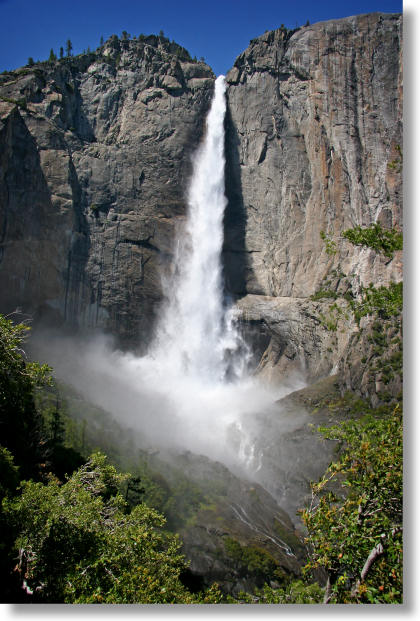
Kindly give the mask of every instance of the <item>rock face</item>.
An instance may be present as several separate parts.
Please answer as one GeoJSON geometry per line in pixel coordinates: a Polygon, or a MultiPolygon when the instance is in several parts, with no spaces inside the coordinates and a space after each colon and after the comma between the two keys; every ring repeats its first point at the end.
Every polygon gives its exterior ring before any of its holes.
{"type": "MultiPolygon", "coordinates": [[[[305,499],[308,480],[318,478],[332,457],[332,448],[314,438],[309,424],[335,422],[323,404],[324,396],[337,393],[339,381],[370,398],[378,387],[369,385],[369,365],[378,365],[378,351],[392,338],[386,369],[379,364],[373,381],[387,385],[392,397],[401,390],[401,340],[397,325],[386,336],[374,325],[367,325],[362,337],[343,303],[317,296],[322,288],[339,295],[369,284],[382,285],[402,279],[401,252],[392,261],[368,249],[353,246],[339,235],[347,228],[379,222],[386,228],[402,226],[402,16],[372,14],[325,22],[291,31],[281,28],[253,40],[227,75],[226,158],[226,190],[228,204],[225,215],[224,264],[227,290],[236,300],[246,334],[254,341],[257,369],[266,380],[284,383],[286,375],[295,379],[294,386],[323,381],[282,401],[274,412],[260,413],[247,422],[261,458],[253,483],[236,478],[223,466],[189,456],[183,457],[182,469],[193,479],[223,482],[223,495],[206,490],[213,503],[201,505],[181,533],[193,574],[222,581],[228,593],[261,585],[262,574],[249,571],[244,560],[250,553],[264,565],[274,561],[280,573],[298,575],[304,554],[292,521],[277,503],[292,515],[305,499]],[[265,429],[266,446],[257,444],[265,429]]],[[[161,275],[170,269],[176,233],[184,220],[187,186],[191,171],[190,156],[201,139],[213,90],[214,74],[206,64],[192,60],[184,49],[161,36],[119,41],[114,35],[97,52],[52,63],[42,63],[0,76],[0,312],[9,313],[19,307],[42,324],[112,332],[128,347],[146,346],[162,295],[161,275]]]]}
{"type": "MultiPolygon", "coordinates": [[[[248,293],[272,296],[306,297],[314,293],[331,266],[331,259],[324,251],[320,231],[337,236],[345,229],[356,225],[367,226],[375,220],[388,227],[401,226],[401,170],[395,165],[402,143],[401,16],[370,14],[315,24],[293,32],[281,29],[267,33],[252,42],[227,75],[230,118],[228,137],[231,212],[225,249],[227,270],[232,288],[240,294],[248,293]],[[234,270],[235,264],[242,268],[242,274],[234,270]]],[[[369,252],[363,252],[342,241],[333,263],[347,273],[353,272],[366,284],[371,281],[386,280],[398,274],[398,265],[386,266],[369,252]]]]}
{"type": "MultiPolygon", "coordinates": [[[[402,64],[400,15],[371,14],[319,23],[292,31],[281,28],[253,40],[228,74],[228,109],[226,121],[226,191],[229,201],[225,218],[224,264],[227,288],[237,299],[247,325],[258,329],[263,356],[259,369],[268,377],[277,377],[287,369],[300,370],[310,382],[333,371],[346,352],[353,327],[343,317],[333,340],[318,317],[327,315],[330,302],[307,300],[328,280],[330,289],[340,290],[347,274],[356,293],[361,284],[384,284],[402,277],[401,255],[391,261],[365,248],[354,247],[339,235],[346,228],[378,222],[387,227],[402,227],[402,64]],[[320,232],[324,231],[336,243],[336,252],[327,253],[320,232]]],[[[29,67],[1,76],[0,93],[0,312],[11,312],[17,307],[43,321],[109,330],[129,345],[147,344],[156,310],[162,297],[161,276],[170,266],[176,229],[182,222],[185,209],[185,192],[190,172],[190,155],[200,140],[213,89],[214,74],[206,64],[193,62],[186,51],[162,37],[150,36],[124,42],[113,36],[95,53],[29,67]]]]}
{"type": "Polygon", "coordinates": [[[301,539],[302,534],[296,530],[289,516],[266,490],[257,483],[237,476],[220,463],[188,452],[176,458],[175,464],[182,472],[192,486],[196,486],[207,500],[199,504],[187,523],[179,530],[183,543],[183,550],[190,563],[189,567],[193,575],[201,577],[208,586],[215,582],[226,592],[237,596],[241,590],[251,592],[257,587],[261,588],[267,580],[281,581],[288,576],[298,576],[306,557],[306,551],[301,539]],[[267,573],[267,563],[270,568],[267,573]]]}
{"type": "Polygon", "coordinates": [[[343,315],[337,321],[338,330],[332,331],[328,330],[321,318],[324,313],[328,314],[328,303],[301,298],[285,297],[273,297],[249,294],[238,301],[237,305],[246,328],[251,334],[250,338],[255,349],[255,339],[254,334],[258,335],[262,346],[257,353],[258,363],[257,372],[270,383],[283,383],[287,377],[310,383],[327,376],[336,369],[347,347],[352,329],[351,321],[343,315]],[[266,338],[262,339],[263,334],[266,338]]]}
{"type": "Polygon", "coordinates": [[[155,304],[161,297],[161,273],[169,264],[176,223],[185,211],[185,191],[190,171],[190,154],[196,147],[203,132],[203,121],[212,96],[214,75],[206,64],[193,62],[185,50],[163,38],[152,36],[132,41],[120,41],[114,35],[95,53],[25,68],[3,77],[0,87],[0,197],[1,263],[0,268],[1,310],[8,313],[18,307],[38,319],[90,328],[104,328],[129,341],[148,334],[155,304]]]}
{"type": "Polygon", "coordinates": [[[349,275],[354,293],[371,282],[380,285],[402,279],[401,252],[391,261],[366,248],[354,247],[339,235],[345,229],[377,222],[386,227],[402,228],[402,110],[401,15],[370,14],[319,23],[292,31],[278,29],[253,40],[227,75],[229,112],[227,137],[229,206],[226,218],[225,267],[229,288],[240,297],[247,296],[238,302],[245,319],[261,324],[272,339],[260,365],[268,377],[299,366],[310,381],[331,372],[345,353],[354,324],[343,319],[333,343],[319,317],[328,315],[331,302],[310,303],[307,298],[317,292],[328,280],[328,289],[342,290],[345,277],[349,275]],[[336,245],[332,252],[327,252],[321,231],[336,245]]]}

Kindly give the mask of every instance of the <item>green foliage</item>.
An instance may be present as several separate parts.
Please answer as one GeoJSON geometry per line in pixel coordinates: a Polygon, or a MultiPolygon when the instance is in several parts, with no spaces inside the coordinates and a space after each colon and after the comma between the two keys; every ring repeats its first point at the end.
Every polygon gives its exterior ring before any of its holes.
{"type": "Polygon", "coordinates": [[[251,575],[263,579],[268,580],[278,578],[283,578],[283,573],[275,559],[264,549],[253,546],[244,546],[234,539],[230,537],[224,537],[225,548],[228,555],[233,561],[236,569],[241,576],[251,575]]]}
{"type": "Polygon", "coordinates": [[[2,503],[3,499],[13,496],[19,483],[19,469],[15,466],[12,454],[5,448],[0,445],[0,582],[1,586],[0,591],[0,602],[3,603],[16,600],[15,594],[16,590],[14,582],[11,576],[11,569],[15,563],[15,555],[13,549],[13,545],[15,534],[9,521],[2,511],[2,503]]]}
{"type": "Polygon", "coordinates": [[[46,365],[26,361],[22,347],[24,339],[29,330],[28,326],[21,324],[15,324],[10,320],[0,315],[0,417],[1,439],[2,445],[10,451],[14,457],[16,465],[22,468],[22,476],[35,476],[42,456],[41,435],[42,421],[36,410],[33,395],[33,391],[35,387],[50,381],[50,368],[46,365]]]}
{"type": "Polygon", "coordinates": [[[329,306],[327,314],[321,313],[319,315],[321,322],[328,331],[337,332],[338,324],[341,318],[348,319],[349,317],[345,311],[338,303],[334,302],[333,304],[329,306]]]}
{"type": "Polygon", "coordinates": [[[331,235],[330,235],[324,232],[326,231],[321,231],[320,234],[321,239],[325,242],[325,249],[326,253],[330,256],[334,256],[337,252],[337,245],[335,241],[331,239],[331,235]]]}
{"type": "Polygon", "coordinates": [[[398,143],[395,148],[398,154],[399,155],[388,163],[388,168],[398,173],[402,173],[403,163],[403,155],[401,147],[398,143]]]}
{"type": "Polygon", "coordinates": [[[186,478],[180,475],[176,484],[171,487],[169,495],[163,507],[165,515],[167,515],[169,523],[173,529],[178,528],[193,517],[205,501],[205,497],[199,487],[186,478]]]}
{"type": "Polygon", "coordinates": [[[73,47],[72,43],[70,39],[68,39],[66,43],[66,56],[68,57],[72,56],[72,53],[73,47]]]}
{"type": "Polygon", "coordinates": [[[400,317],[403,309],[403,282],[397,283],[390,283],[389,287],[383,286],[376,288],[371,284],[366,288],[362,288],[361,300],[352,302],[351,305],[357,323],[359,323],[361,318],[365,316],[376,316],[383,320],[389,320],[395,317],[400,317]]]}
{"type": "MultiPolygon", "coordinates": [[[[306,571],[323,570],[327,572],[331,586],[330,601],[336,603],[398,603],[402,601],[402,412],[398,404],[393,411],[389,403],[400,397],[382,390],[374,395],[384,404],[375,410],[351,393],[347,393],[336,403],[327,404],[330,409],[346,414],[352,419],[341,426],[321,430],[327,438],[339,441],[341,453],[339,459],[331,464],[323,478],[312,486],[313,493],[312,504],[301,513],[309,534],[310,558],[306,571]]],[[[376,386],[378,380],[387,387],[398,373],[402,379],[402,358],[401,321],[403,306],[403,283],[377,287],[372,284],[360,288],[357,297],[350,291],[341,295],[347,303],[358,326],[363,317],[369,317],[371,321],[365,328],[366,355],[361,358],[363,373],[371,386],[376,386]]],[[[395,230],[384,231],[378,224],[365,229],[358,227],[344,232],[343,237],[354,244],[369,247],[391,259],[396,250],[402,250],[402,234],[395,230]]],[[[328,316],[320,318],[328,329],[337,329],[330,311],[328,316]]],[[[361,339],[363,330],[360,330],[355,339],[361,339]]]]}
{"type": "Polygon", "coordinates": [[[347,230],[342,233],[342,237],[350,241],[353,245],[369,247],[379,253],[384,254],[387,258],[392,258],[395,251],[403,249],[403,239],[402,232],[395,229],[383,229],[378,223],[374,223],[369,226],[371,227],[363,228],[359,226],[347,230]]]}
{"type": "Polygon", "coordinates": [[[2,442],[7,445],[0,447],[0,502],[0,579],[2,583],[1,601],[92,603],[217,603],[223,598],[216,586],[204,594],[193,595],[183,586],[180,576],[186,567],[177,538],[162,531],[165,519],[153,509],[140,502],[157,485],[145,476],[146,486],[141,476],[122,475],[100,454],[95,454],[62,484],[57,477],[73,471],[81,457],[73,448],[64,446],[69,439],[69,420],[55,387],[49,386],[37,390],[38,413],[33,396],[34,389],[49,380],[49,367],[25,362],[21,346],[28,329],[0,316],[0,391],[2,442]],[[24,476],[36,477],[43,482],[23,481],[17,490],[21,471],[24,476]],[[52,472],[45,485],[48,470],[52,472]],[[44,462],[40,472],[40,459],[44,462]]]}
{"type": "MultiPolygon", "coordinates": [[[[24,362],[23,355],[22,344],[30,328],[24,324],[14,324],[12,320],[6,318],[0,314],[0,373],[4,376],[6,373],[9,377],[16,376],[26,385],[33,387],[50,381],[50,373],[51,369],[46,364],[42,365],[35,363],[24,362]]],[[[1,392],[0,397],[4,398],[1,392]]]]}
{"type": "Polygon", "coordinates": [[[28,60],[27,65],[31,67],[34,66],[35,63],[33,58],[31,57],[29,57],[28,60]]]}
{"type": "Polygon", "coordinates": [[[337,292],[330,289],[321,289],[314,294],[310,296],[311,301],[316,301],[322,299],[327,299],[329,298],[336,299],[338,298],[338,294],[337,292]]]}
{"type": "Polygon", "coordinates": [[[0,100],[9,103],[13,104],[25,110],[27,110],[27,101],[25,97],[18,99],[10,98],[2,96],[0,96],[0,100]]]}
{"type": "Polygon", "coordinates": [[[22,493],[18,498],[5,501],[5,512],[17,527],[20,533],[16,541],[16,548],[19,552],[18,572],[23,586],[28,593],[33,593],[35,601],[77,603],[190,603],[196,601],[179,580],[180,573],[185,567],[183,556],[179,552],[180,545],[176,537],[167,535],[161,531],[164,521],[163,517],[145,505],[137,505],[131,512],[120,493],[129,475],[119,475],[102,454],[94,454],[86,464],[77,471],[62,486],[55,478],[46,485],[29,481],[22,484],[22,493]]]}
{"type": "Polygon", "coordinates": [[[19,473],[17,468],[14,463],[13,457],[9,450],[1,446],[0,447],[0,504],[4,497],[10,493],[14,493],[19,483],[19,473]]]}
{"type": "Polygon", "coordinates": [[[343,449],[339,460],[331,464],[323,478],[312,486],[313,496],[311,506],[301,513],[308,532],[307,541],[311,548],[311,558],[307,566],[307,571],[321,568],[327,571],[332,584],[332,603],[400,603],[402,598],[402,411],[398,406],[384,418],[382,409],[380,418],[371,415],[347,422],[342,425],[321,430],[327,438],[339,441],[343,449]],[[380,545],[383,550],[374,561],[363,579],[361,575],[366,562],[373,549],[380,545]]]}
{"type": "MultiPolygon", "coordinates": [[[[247,593],[240,593],[239,598],[241,603],[260,604],[318,604],[322,603],[324,590],[320,587],[318,583],[309,583],[303,580],[294,580],[285,586],[280,588],[272,588],[266,584],[263,588],[256,590],[254,596],[247,593]]],[[[231,603],[235,603],[234,599],[231,603]]]]}

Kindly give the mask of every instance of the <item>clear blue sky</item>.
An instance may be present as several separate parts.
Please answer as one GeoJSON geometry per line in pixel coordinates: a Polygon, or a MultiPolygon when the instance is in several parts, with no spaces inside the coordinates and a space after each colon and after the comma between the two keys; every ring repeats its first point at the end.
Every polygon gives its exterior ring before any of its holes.
{"type": "Polygon", "coordinates": [[[250,39],[260,35],[265,31],[277,28],[282,24],[290,28],[302,25],[308,20],[312,23],[319,21],[375,11],[402,12],[402,0],[194,0],[0,0],[0,71],[13,69],[25,65],[30,56],[37,60],[47,60],[51,47],[58,54],[60,46],[65,47],[66,39],[71,38],[75,55],[88,48],[95,49],[99,44],[101,34],[106,40],[112,33],[120,36],[123,29],[132,35],[157,33],[162,29],[166,36],[187,48],[192,56],[204,57],[216,74],[226,73],[233,64],[235,59],[248,45],[250,39]]]}

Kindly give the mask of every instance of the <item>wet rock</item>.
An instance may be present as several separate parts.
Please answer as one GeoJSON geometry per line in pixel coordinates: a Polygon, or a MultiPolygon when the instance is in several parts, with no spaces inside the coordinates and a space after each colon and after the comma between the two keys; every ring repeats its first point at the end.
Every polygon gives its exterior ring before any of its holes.
{"type": "Polygon", "coordinates": [[[178,530],[183,543],[183,550],[190,563],[190,571],[196,576],[200,576],[207,586],[217,582],[225,592],[235,595],[244,590],[251,592],[257,587],[261,587],[275,576],[281,581],[300,574],[300,569],[305,561],[306,555],[300,532],[296,528],[289,516],[263,487],[242,473],[234,473],[225,466],[204,456],[188,452],[173,458],[170,470],[165,473],[170,482],[178,468],[185,478],[200,490],[203,500],[184,525],[178,530]]]}

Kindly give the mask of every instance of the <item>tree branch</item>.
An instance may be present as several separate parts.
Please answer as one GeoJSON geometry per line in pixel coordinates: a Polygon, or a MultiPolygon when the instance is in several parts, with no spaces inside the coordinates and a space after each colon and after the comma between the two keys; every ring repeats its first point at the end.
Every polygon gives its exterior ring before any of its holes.
{"type": "Polygon", "coordinates": [[[358,591],[361,584],[366,578],[372,566],[379,557],[383,555],[384,551],[384,541],[386,537],[384,533],[381,536],[381,540],[371,551],[366,560],[361,572],[360,577],[356,582],[351,592],[352,597],[357,597],[358,591]]]}
{"type": "Polygon", "coordinates": [[[331,584],[330,575],[328,575],[327,582],[326,584],[324,597],[323,604],[329,604],[332,594],[332,589],[331,584]]]}

